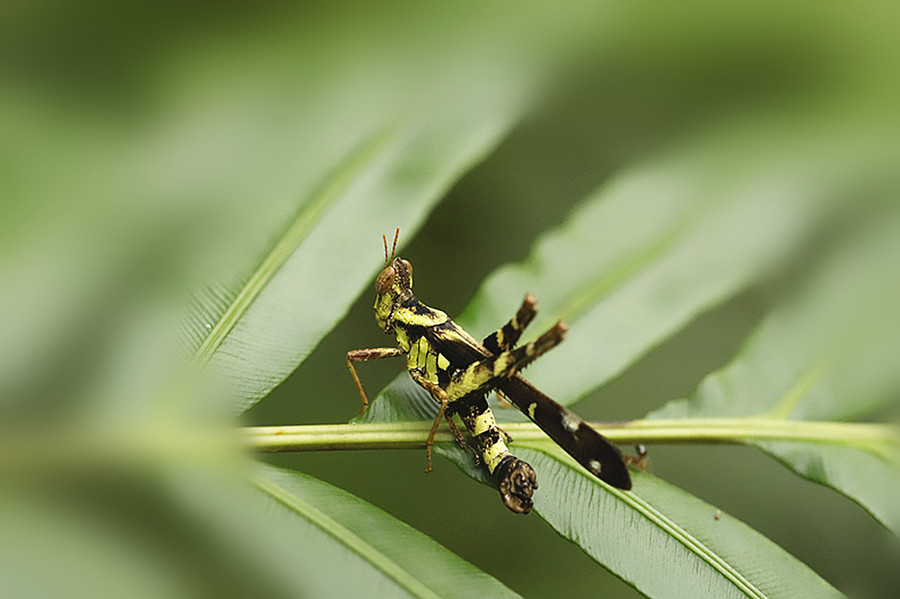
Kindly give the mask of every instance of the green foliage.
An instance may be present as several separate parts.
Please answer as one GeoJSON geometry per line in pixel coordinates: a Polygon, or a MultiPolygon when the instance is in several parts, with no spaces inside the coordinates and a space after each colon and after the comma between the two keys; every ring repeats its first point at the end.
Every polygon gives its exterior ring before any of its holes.
{"type": "MultiPolygon", "coordinates": [[[[895,401],[897,373],[888,364],[899,348],[894,314],[898,280],[884,275],[890,267],[886,263],[897,250],[898,231],[894,218],[859,231],[811,274],[811,282],[800,294],[766,319],[733,362],[708,378],[691,398],[670,403],[651,415],[660,418],[762,416],[790,421],[859,419],[886,408],[895,401]]],[[[900,533],[900,480],[896,445],[885,440],[837,439],[821,442],[756,441],[755,444],[803,476],[840,491],[856,501],[895,534],[900,533]]]]}
{"type": "MultiPolygon", "coordinates": [[[[515,6],[290,11],[282,7],[157,8],[135,13],[103,7],[7,9],[1,29],[6,50],[0,97],[2,135],[0,370],[0,596],[33,596],[574,596],[609,591],[659,597],[797,597],[891,593],[898,575],[843,538],[823,550],[859,570],[831,568],[814,550],[778,537],[771,510],[790,514],[811,544],[825,545],[821,531],[849,526],[889,564],[899,547],[898,396],[900,214],[897,209],[896,35],[882,7],[809,7],[780,3],[718,13],[703,3],[681,4],[675,14],[567,3],[544,11],[515,6]],[[415,467],[394,468],[391,452],[279,459],[280,468],[249,457],[235,420],[284,425],[345,421],[359,404],[342,356],[350,348],[389,345],[371,319],[372,281],[382,263],[379,235],[401,228],[400,253],[415,265],[417,295],[481,337],[506,321],[528,291],[542,306],[530,335],[563,318],[571,329],[566,341],[528,369],[527,377],[551,396],[584,412],[649,420],[608,430],[624,443],[653,440],[654,471],[636,472],[633,492],[618,492],[587,476],[553,446],[524,433],[511,447],[538,470],[537,519],[508,515],[467,455],[449,442],[437,447],[463,474],[438,459],[430,478],[415,467]],[[751,483],[785,474],[774,462],[738,481],[742,500],[720,508],[705,471],[710,464],[742,473],[711,450],[687,486],[671,474],[665,441],[751,445],[789,467],[800,498],[774,507],[751,500],[751,483]],[[600,406],[596,398],[637,371],[670,394],[638,401],[639,386],[600,406]],[[656,354],[687,344],[693,353],[669,356],[666,370],[645,373],[656,354]],[[698,333],[698,322],[715,314],[721,319],[713,335],[698,333]],[[841,499],[832,513],[808,502],[829,494],[841,499]],[[680,427],[678,438],[650,429],[653,423],[680,427]],[[799,514],[829,519],[804,526],[799,514]]],[[[360,419],[399,433],[435,414],[433,402],[401,372],[360,419]]],[[[355,433],[325,427],[318,442],[354,447],[355,433]]],[[[379,373],[399,365],[361,368],[370,395],[379,373]]],[[[501,420],[522,420],[514,410],[499,410],[501,420]]]]}
{"type": "MultiPolygon", "coordinates": [[[[586,200],[567,223],[542,239],[525,263],[503,268],[487,279],[460,320],[472,331],[487,331],[515,309],[516,289],[532,289],[542,300],[542,313],[531,334],[561,318],[572,324],[566,343],[530,368],[527,375],[554,396],[570,402],[601,385],[708,306],[749,283],[774,262],[783,262],[833,209],[815,202],[818,180],[802,187],[794,178],[776,178],[757,194],[745,187],[747,174],[732,170],[729,185],[717,184],[710,194],[690,175],[711,163],[710,154],[681,152],[676,162],[629,174],[586,200]]],[[[553,460],[519,452],[538,463],[543,484],[535,508],[552,527],[648,596],[688,595],[693,591],[702,596],[823,596],[835,592],[781,549],[747,529],[717,521],[712,529],[704,525],[715,509],[700,501],[681,501],[678,491],[646,475],[638,477],[633,496],[602,485],[565,459],[553,460]],[[666,564],[682,573],[677,580],[646,566],[647,561],[666,564]],[[799,590],[782,582],[809,579],[799,590]],[[754,557],[750,563],[741,563],[744,550],[754,557]],[[683,536],[684,521],[693,525],[683,536]],[[626,535],[609,535],[624,528],[626,535]]],[[[774,347],[753,345],[722,373],[703,385],[706,395],[691,399],[702,408],[694,410],[661,409],[657,417],[762,416],[774,400],[792,401],[798,414],[819,415],[820,411],[801,411],[794,387],[802,376],[785,367],[792,361],[809,362],[797,349],[803,345],[822,350],[823,322],[832,323],[830,344],[858,358],[844,343],[847,331],[860,332],[811,302],[838,304],[842,310],[884,323],[890,314],[875,315],[867,304],[890,307],[897,290],[880,276],[882,268],[859,267],[863,256],[895,255],[900,249],[887,230],[877,253],[857,250],[851,272],[834,272],[832,255],[826,262],[831,287],[851,285],[854,293],[842,295],[827,289],[803,290],[806,302],[793,309],[813,322],[781,317],[777,326],[764,321],[760,335],[775,329],[785,338],[774,347]],[[716,397],[729,410],[715,411],[708,393],[723,390],[742,398],[716,397]],[[743,383],[716,384],[729,372],[739,372],[743,383]],[[749,365],[768,366],[772,373],[754,371],[749,365]],[[790,377],[785,381],[773,380],[775,375],[790,377]]],[[[360,420],[371,422],[425,418],[436,413],[432,399],[401,376],[360,420]]],[[[862,503],[878,514],[893,511],[899,474],[883,455],[878,485],[855,484],[862,503]]],[[[832,408],[848,404],[884,407],[843,386],[841,398],[824,398],[805,388],[802,392],[832,408]]],[[[438,449],[476,478],[484,478],[462,450],[449,445],[438,449]]],[[[821,457],[829,450],[853,450],[853,439],[842,439],[830,444],[806,444],[821,457]]],[[[774,167],[769,153],[755,161],[745,156],[741,166],[760,174],[774,167]]],[[[814,479],[848,493],[837,471],[832,479],[820,475],[814,479]]],[[[860,461],[836,457],[833,468],[851,471],[860,461]]],[[[878,335],[880,352],[896,346],[896,336],[878,335]]],[[[828,374],[850,378],[851,373],[833,367],[828,374]]],[[[774,454],[779,443],[760,443],[774,454]]],[[[500,410],[501,416],[522,419],[521,415],[500,410]]],[[[879,377],[892,377],[887,364],[879,377]]],[[[855,335],[871,343],[872,335],[855,335]]],[[[793,455],[798,464],[809,457],[793,455]]],[[[701,423],[696,434],[705,434],[701,423]]]]}

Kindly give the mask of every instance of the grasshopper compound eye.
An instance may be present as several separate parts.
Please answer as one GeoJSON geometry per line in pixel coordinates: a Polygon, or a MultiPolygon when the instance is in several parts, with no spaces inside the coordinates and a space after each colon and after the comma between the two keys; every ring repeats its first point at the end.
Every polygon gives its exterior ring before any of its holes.
{"type": "Polygon", "coordinates": [[[385,294],[390,291],[390,290],[393,285],[396,274],[393,266],[387,266],[380,273],[376,280],[375,288],[377,293],[381,294],[385,294]]]}

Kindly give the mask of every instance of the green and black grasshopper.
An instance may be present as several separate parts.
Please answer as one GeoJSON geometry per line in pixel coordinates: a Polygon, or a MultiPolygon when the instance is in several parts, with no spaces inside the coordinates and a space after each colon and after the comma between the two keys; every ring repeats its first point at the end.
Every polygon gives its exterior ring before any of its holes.
{"type": "Polygon", "coordinates": [[[487,404],[487,395],[497,390],[536,424],[555,442],[591,473],[611,485],[626,490],[631,488],[631,478],[620,451],[573,412],[546,396],[521,377],[518,372],[563,340],[568,327],[560,321],[535,340],[519,347],[515,347],[523,331],[536,315],[537,305],[534,297],[527,294],[515,317],[480,343],[443,313],[421,303],[412,293],[412,265],[407,261],[395,256],[398,228],[390,256],[384,235],[385,266],[376,280],[375,318],[380,328],[396,337],[399,347],[352,350],[347,355],[347,364],[366,406],[368,402],[353,362],[405,356],[409,373],[416,382],[430,393],[440,407],[427,440],[428,471],[430,471],[433,440],[440,423],[445,417],[458,442],[466,444],[452,417],[458,414],[472,436],[485,465],[496,481],[504,503],[511,511],[528,514],[533,506],[532,496],[538,485],[533,467],[511,454],[487,404]]]}

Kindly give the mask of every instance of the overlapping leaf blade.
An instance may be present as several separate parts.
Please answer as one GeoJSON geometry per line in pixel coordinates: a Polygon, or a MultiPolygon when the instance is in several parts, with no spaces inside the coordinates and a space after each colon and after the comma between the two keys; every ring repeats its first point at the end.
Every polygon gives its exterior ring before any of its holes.
{"type": "Polygon", "coordinates": [[[183,474],[198,481],[181,481],[178,490],[182,504],[210,527],[236,553],[260,570],[270,574],[270,584],[281,588],[290,596],[335,597],[358,596],[399,597],[470,597],[474,593],[485,592],[498,597],[516,597],[511,590],[409,526],[398,521],[379,509],[337,488],[306,475],[257,464],[243,478],[230,476],[215,479],[208,470],[195,477],[187,468],[183,474]],[[209,497],[210,492],[217,492],[222,498],[212,502],[209,497]]]}
{"type": "MultiPolygon", "coordinates": [[[[529,368],[528,378],[563,403],[570,403],[603,384],[705,310],[742,289],[791,254],[825,213],[812,201],[819,196],[817,187],[772,171],[764,160],[752,164],[753,173],[739,172],[728,180],[708,176],[709,154],[702,152],[630,172],[587,199],[567,224],[543,238],[525,263],[502,268],[488,278],[459,321],[474,335],[483,336],[507,320],[525,291],[536,294],[542,310],[530,333],[535,334],[556,319],[568,320],[571,332],[565,343],[529,368]]],[[[742,524],[726,525],[730,532],[722,538],[702,528],[701,541],[692,529],[705,518],[712,519],[715,510],[699,501],[686,501],[671,513],[664,507],[681,492],[642,474],[641,479],[659,495],[645,503],[639,485],[633,496],[613,491],[565,463],[537,453],[523,452],[536,465],[541,482],[535,509],[548,523],[622,578],[652,596],[674,596],[663,582],[681,589],[685,597],[702,588],[712,596],[807,596],[810,589],[824,596],[838,593],[798,561],[742,524]],[[609,542],[608,521],[628,530],[630,549],[609,542]],[[780,564],[779,573],[799,582],[797,589],[775,579],[759,564],[780,564]],[[670,549],[649,560],[633,547],[648,548],[661,543],[670,549]],[[754,560],[740,559],[742,545],[755,546],[754,560]],[[660,579],[660,572],[677,572],[677,581],[660,579]],[[571,525],[580,519],[591,524],[587,529],[571,525]]],[[[426,417],[434,412],[434,401],[400,375],[361,419],[371,421],[426,417]]],[[[437,448],[475,478],[486,480],[483,471],[473,467],[467,455],[454,446],[437,448]]],[[[507,409],[498,416],[514,418],[507,409]]]]}
{"type": "MultiPolygon", "coordinates": [[[[414,59],[401,65],[380,53],[403,52],[409,47],[389,39],[356,55],[338,38],[302,22],[233,31],[217,42],[200,35],[195,43],[146,58],[157,89],[148,82],[152,120],[105,132],[102,142],[53,130],[54,142],[75,155],[75,167],[50,179],[43,162],[39,183],[28,190],[37,200],[54,193],[65,210],[54,216],[62,232],[37,258],[51,265],[46,276],[64,284],[23,291],[47,296],[18,316],[23,338],[47,336],[19,359],[47,378],[46,349],[61,338],[57,320],[80,327],[86,310],[97,322],[101,359],[85,361],[98,369],[76,393],[67,383],[52,400],[74,405],[88,416],[76,420],[68,408],[63,417],[77,442],[81,434],[104,444],[83,425],[122,416],[114,430],[124,432],[98,453],[129,461],[123,487],[168,475],[186,461],[211,457],[200,430],[185,431],[183,413],[199,405],[217,416],[250,406],[290,374],[341,317],[381,264],[380,235],[401,227],[406,241],[448,188],[502,138],[521,112],[523,73],[497,69],[487,54],[471,66],[425,62],[435,78],[422,78],[414,59]],[[183,374],[185,354],[212,386],[212,393],[183,374]]],[[[356,595],[451,596],[469,580],[499,596],[510,591],[391,519],[310,480],[306,483],[261,484],[268,503],[257,513],[233,511],[215,525],[226,536],[271,508],[275,496],[287,514],[275,524],[287,530],[298,513],[344,506],[340,522],[322,533],[300,523],[292,549],[305,538],[309,564],[298,569],[298,555],[283,553],[266,572],[274,580],[288,576],[289,596],[302,596],[301,589],[352,589],[356,595]],[[314,565],[348,563],[346,555],[361,551],[366,542],[342,536],[340,524],[367,516],[360,529],[377,531],[366,559],[354,559],[349,569],[327,577],[314,565]],[[392,561],[416,572],[387,577],[372,564],[392,561]]],[[[228,510],[230,497],[209,492],[213,485],[201,490],[202,511],[228,510]]],[[[33,443],[50,453],[67,451],[70,440],[53,445],[37,434],[33,443]]],[[[86,116],[72,109],[73,130],[92,130],[86,116]]],[[[18,399],[42,419],[59,411],[28,406],[33,395],[18,399]]],[[[94,551],[92,546],[74,548],[75,535],[61,535],[66,551],[94,551]]],[[[27,527],[10,534],[4,548],[14,552],[27,527]]],[[[435,38],[416,47],[423,54],[444,42],[435,38]]],[[[14,364],[16,383],[33,371],[14,364]]],[[[100,550],[96,559],[83,559],[94,570],[107,556],[100,550]]],[[[176,563],[172,570],[183,573],[198,565],[176,563]]],[[[137,568],[122,578],[145,579],[137,568]]],[[[215,465],[235,456],[213,455],[215,465]]],[[[86,354],[96,348],[89,344],[75,349],[86,354]]],[[[99,460],[88,467],[102,469],[108,462],[99,460]]],[[[143,538],[123,540],[144,547],[143,538]]],[[[231,489],[245,482],[234,476],[231,489]]]]}
{"type": "Polygon", "coordinates": [[[634,489],[630,493],[612,489],[597,481],[557,451],[544,452],[518,449],[518,453],[540,472],[542,484],[536,507],[542,517],[563,536],[573,540],[590,556],[650,597],[838,597],[843,596],[802,563],[771,541],[738,520],[695,497],[645,472],[634,472],[634,489]]]}
{"type": "MultiPolygon", "coordinates": [[[[733,164],[714,177],[708,171],[719,164],[714,157],[721,149],[721,140],[691,151],[684,149],[674,158],[623,174],[587,198],[563,226],[541,238],[530,256],[523,263],[504,266],[488,277],[461,316],[454,319],[476,337],[485,336],[510,319],[525,292],[536,295],[541,310],[526,334],[534,336],[557,320],[566,320],[570,329],[565,342],[529,367],[528,378],[561,403],[570,404],[609,380],[703,312],[747,286],[797,248],[827,210],[825,203],[815,205],[820,185],[800,176],[788,177],[760,157],[734,172],[733,164]]],[[[364,421],[384,421],[402,415],[410,418],[434,412],[433,401],[423,392],[406,393],[407,383],[397,380],[363,417],[364,421]]],[[[514,420],[518,416],[506,410],[502,415],[514,420]]]]}
{"type": "Polygon", "coordinates": [[[465,120],[444,119],[426,124],[419,122],[393,128],[370,142],[327,175],[327,182],[300,210],[287,229],[266,241],[270,250],[242,284],[224,292],[229,299],[224,303],[219,288],[200,304],[214,307],[219,315],[194,357],[224,380],[222,388],[230,390],[238,406],[248,407],[286,377],[340,318],[381,259],[374,231],[389,231],[398,226],[411,233],[451,182],[500,137],[510,121],[507,115],[490,112],[465,120]],[[418,175],[413,179],[404,175],[413,169],[418,175]]]}
{"type": "MultiPolygon", "coordinates": [[[[864,227],[829,256],[792,303],[771,314],[731,364],[707,378],[691,398],[675,401],[650,415],[658,418],[759,416],[791,420],[837,420],[856,419],[893,405],[899,388],[895,358],[900,353],[895,308],[900,300],[897,279],[889,274],[900,251],[896,214],[879,214],[877,224],[864,227]]],[[[853,499],[893,532],[900,534],[900,463],[897,443],[848,439],[816,443],[777,441],[752,442],[806,478],[835,489],[853,499]]]]}

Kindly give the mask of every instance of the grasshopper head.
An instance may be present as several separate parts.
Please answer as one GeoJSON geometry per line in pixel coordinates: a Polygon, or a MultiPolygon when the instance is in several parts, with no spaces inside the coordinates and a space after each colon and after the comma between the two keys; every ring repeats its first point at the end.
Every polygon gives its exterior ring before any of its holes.
{"type": "Polygon", "coordinates": [[[411,291],[412,283],[412,267],[409,262],[398,257],[394,257],[399,231],[398,227],[395,236],[392,250],[389,256],[387,239],[383,235],[385,254],[385,267],[378,276],[375,286],[377,294],[374,310],[377,323],[387,332],[390,332],[393,314],[396,308],[411,291]]]}
{"type": "Polygon", "coordinates": [[[396,308],[411,291],[412,281],[412,265],[407,261],[399,257],[394,259],[392,263],[384,268],[379,275],[375,284],[377,295],[375,305],[375,315],[378,325],[389,332],[393,314],[396,308]]]}

